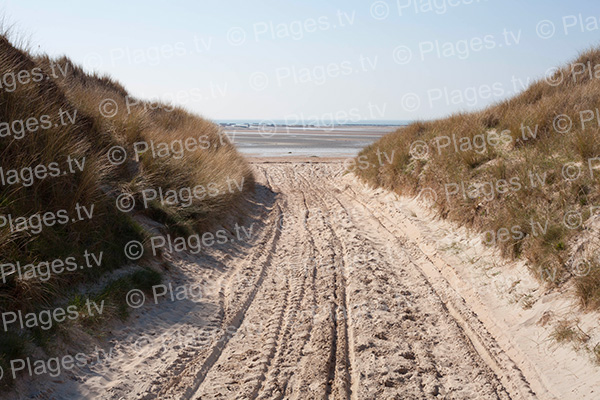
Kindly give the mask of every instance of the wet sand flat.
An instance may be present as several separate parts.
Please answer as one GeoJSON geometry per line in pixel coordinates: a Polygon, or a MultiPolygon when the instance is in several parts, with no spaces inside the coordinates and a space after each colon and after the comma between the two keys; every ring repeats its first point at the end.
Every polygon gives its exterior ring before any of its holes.
{"type": "Polygon", "coordinates": [[[257,157],[278,157],[283,156],[348,157],[357,155],[359,151],[388,133],[395,131],[400,126],[353,126],[316,127],[256,126],[247,128],[231,127],[226,127],[224,131],[242,154],[257,157]]]}

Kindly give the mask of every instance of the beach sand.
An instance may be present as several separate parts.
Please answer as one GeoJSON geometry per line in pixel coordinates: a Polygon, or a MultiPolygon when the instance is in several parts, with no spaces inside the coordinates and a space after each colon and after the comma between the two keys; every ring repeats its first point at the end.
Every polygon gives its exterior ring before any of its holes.
{"type": "MultiPolygon", "coordinates": [[[[57,380],[23,382],[20,393],[45,398],[151,399],[276,398],[296,399],[329,398],[373,399],[377,398],[532,399],[597,399],[600,392],[600,375],[586,355],[548,340],[551,322],[571,313],[575,306],[570,298],[542,289],[523,264],[508,262],[482,243],[480,237],[435,217],[418,199],[404,198],[384,190],[368,188],[334,160],[316,164],[312,158],[290,160],[252,160],[258,182],[251,212],[244,224],[253,230],[250,238],[241,241],[232,232],[229,243],[210,247],[200,254],[166,253],[162,262],[169,265],[166,280],[174,285],[202,285],[203,298],[179,302],[163,301],[136,310],[128,323],[115,323],[105,341],[96,339],[110,355],[92,367],[74,370],[57,380]],[[523,308],[523,295],[534,300],[533,307],[523,308]]],[[[597,321],[592,314],[582,317],[580,324],[585,330],[597,321]]]]}

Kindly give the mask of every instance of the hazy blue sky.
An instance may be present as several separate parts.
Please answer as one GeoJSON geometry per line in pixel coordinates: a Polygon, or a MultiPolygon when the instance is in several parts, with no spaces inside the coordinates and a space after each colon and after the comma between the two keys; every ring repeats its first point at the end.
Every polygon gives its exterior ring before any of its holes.
{"type": "Polygon", "coordinates": [[[29,37],[33,48],[54,55],[65,54],[88,69],[108,74],[120,81],[134,96],[174,98],[176,103],[212,119],[235,118],[305,120],[349,119],[425,119],[443,116],[453,111],[477,109],[519,91],[528,79],[542,77],[547,69],[570,60],[580,51],[598,43],[599,34],[600,2],[588,0],[551,1],[545,0],[401,0],[373,1],[369,0],[237,1],[218,0],[202,1],[41,1],[10,0],[2,2],[2,11],[19,33],[29,37]]]}

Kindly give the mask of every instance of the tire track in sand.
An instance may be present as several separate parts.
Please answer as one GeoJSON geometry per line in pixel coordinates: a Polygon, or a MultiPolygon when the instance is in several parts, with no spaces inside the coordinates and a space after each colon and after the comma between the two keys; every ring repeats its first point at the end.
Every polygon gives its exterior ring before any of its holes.
{"type": "Polygon", "coordinates": [[[416,266],[423,261],[402,235],[398,237],[380,217],[370,212],[368,204],[339,189],[341,177],[338,165],[318,164],[269,163],[257,165],[259,180],[277,193],[277,208],[267,218],[274,226],[266,224],[263,239],[249,257],[230,279],[224,291],[226,320],[232,320],[235,313],[238,331],[214,349],[212,354],[189,370],[195,378],[191,386],[178,386],[184,397],[198,399],[397,399],[447,398],[460,399],[511,399],[507,389],[470,339],[467,329],[446,306],[447,296],[438,296],[439,284],[428,281],[416,266]],[[252,270],[260,270],[260,278],[248,297],[244,288],[238,289],[237,275],[254,282],[252,270]],[[343,216],[343,221],[331,218],[334,214],[343,216]],[[262,330],[245,329],[262,324],[262,330]]]}
{"type": "Polygon", "coordinates": [[[227,344],[239,329],[250,306],[263,282],[280,235],[275,223],[281,214],[281,206],[276,203],[272,208],[277,210],[270,214],[265,225],[265,230],[261,238],[254,244],[252,253],[244,260],[241,267],[236,269],[234,273],[245,270],[258,272],[249,292],[240,306],[234,312],[231,308],[224,310],[226,315],[220,328],[220,332],[214,345],[210,348],[200,352],[190,361],[186,363],[185,367],[177,376],[173,376],[169,382],[160,389],[157,398],[191,398],[205,379],[208,373],[220,357],[227,344]]]}

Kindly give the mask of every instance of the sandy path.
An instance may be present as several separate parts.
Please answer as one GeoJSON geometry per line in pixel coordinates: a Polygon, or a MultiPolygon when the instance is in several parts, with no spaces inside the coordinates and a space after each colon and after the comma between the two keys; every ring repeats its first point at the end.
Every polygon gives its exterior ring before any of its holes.
{"type": "Polygon", "coordinates": [[[163,303],[143,309],[123,331],[114,332],[117,350],[110,360],[70,384],[53,385],[42,398],[92,397],[96,398],[227,399],[519,399],[537,398],[520,369],[496,342],[477,315],[437,271],[436,263],[403,220],[411,218],[380,204],[374,208],[366,190],[351,177],[343,175],[341,163],[280,163],[254,163],[258,182],[252,239],[247,242],[213,248],[202,256],[170,255],[180,275],[173,275],[176,282],[202,282],[206,290],[201,301],[182,304],[163,303]]]}
{"type": "Polygon", "coordinates": [[[413,245],[409,245],[405,235],[389,231],[350,188],[342,191],[341,164],[256,164],[259,182],[277,194],[271,218],[276,224],[265,226],[260,246],[256,246],[247,260],[239,260],[240,265],[223,285],[224,325],[233,325],[243,333],[232,335],[209,353],[199,354],[161,389],[159,397],[204,399],[227,398],[289,399],[462,398],[534,398],[520,373],[508,358],[493,358],[486,352],[495,345],[477,321],[470,325],[455,307],[449,312],[446,288],[440,287],[441,297],[416,264],[431,262],[413,245]],[[490,342],[472,342],[473,331],[490,342]],[[243,282],[252,282],[250,291],[243,291],[243,282]]]}

